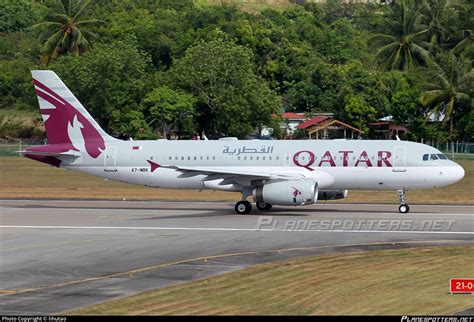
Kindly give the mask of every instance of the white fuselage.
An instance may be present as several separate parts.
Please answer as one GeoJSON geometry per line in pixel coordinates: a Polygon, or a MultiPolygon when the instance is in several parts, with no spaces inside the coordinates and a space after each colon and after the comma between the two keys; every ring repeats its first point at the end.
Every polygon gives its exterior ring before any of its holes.
{"type": "Polygon", "coordinates": [[[442,153],[432,147],[418,143],[404,141],[328,140],[276,141],[264,140],[173,141],[162,140],[154,141],[126,141],[114,140],[106,142],[106,150],[96,159],[81,157],[71,162],[64,162],[61,167],[113,180],[154,187],[181,189],[210,189],[228,191],[242,191],[245,186],[252,186],[251,180],[240,179],[234,182],[217,175],[215,180],[208,174],[217,171],[230,173],[227,177],[242,171],[246,173],[269,173],[281,176],[286,174],[303,178],[314,178],[321,190],[355,189],[390,190],[440,187],[455,183],[464,177],[464,169],[454,162],[443,158],[442,153]],[[200,170],[188,172],[174,168],[174,166],[200,170]]]}

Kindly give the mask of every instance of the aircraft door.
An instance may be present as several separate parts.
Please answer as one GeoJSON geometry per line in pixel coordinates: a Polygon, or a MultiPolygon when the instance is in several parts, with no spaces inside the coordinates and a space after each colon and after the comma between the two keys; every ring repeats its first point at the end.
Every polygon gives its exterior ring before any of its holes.
{"type": "Polygon", "coordinates": [[[406,147],[402,146],[398,146],[394,147],[393,171],[396,172],[405,172],[406,170],[406,147]]]}
{"type": "Polygon", "coordinates": [[[107,146],[106,149],[105,153],[104,166],[104,171],[109,172],[116,172],[117,170],[116,166],[116,162],[117,146],[107,146]]]}

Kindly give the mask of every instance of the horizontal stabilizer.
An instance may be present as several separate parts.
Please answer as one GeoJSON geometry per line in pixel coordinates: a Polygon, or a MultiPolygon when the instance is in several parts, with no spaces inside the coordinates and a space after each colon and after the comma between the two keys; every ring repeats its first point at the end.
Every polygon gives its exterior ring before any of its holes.
{"type": "Polygon", "coordinates": [[[39,151],[35,151],[23,150],[21,151],[15,151],[18,153],[22,156],[26,155],[30,155],[47,156],[60,158],[62,157],[77,158],[81,156],[81,153],[76,151],[66,152],[55,152],[39,151]]]}

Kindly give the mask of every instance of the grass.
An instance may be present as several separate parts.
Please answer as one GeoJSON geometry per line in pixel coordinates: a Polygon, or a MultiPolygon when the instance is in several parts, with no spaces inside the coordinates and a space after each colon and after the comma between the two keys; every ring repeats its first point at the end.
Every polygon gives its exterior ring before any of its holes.
{"type": "Polygon", "coordinates": [[[474,306],[474,295],[450,295],[449,290],[449,279],[453,277],[465,277],[474,276],[474,246],[422,248],[342,254],[333,254],[255,266],[244,270],[157,290],[151,291],[85,308],[68,313],[76,315],[253,315],[436,315],[452,314],[474,306]]]}
{"type": "MultiPolygon", "coordinates": [[[[24,158],[16,157],[0,157],[0,198],[26,198],[109,199],[154,200],[201,200],[234,201],[240,199],[240,194],[236,193],[205,191],[157,189],[109,181],[87,175],[56,168],[24,158]]],[[[466,176],[462,181],[454,185],[443,188],[409,191],[407,200],[412,204],[420,203],[433,204],[474,204],[474,199],[472,191],[474,187],[474,161],[459,161],[466,171],[466,176]]],[[[394,191],[355,191],[349,191],[348,198],[336,201],[338,202],[398,203],[398,197],[394,191]]]]}
{"type": "Polygon", "coordinates": [[[23,119],[29,119],[33,117],[37,117],[40,116],[39,110],[37,109],[33,110],[29,110],[11,109],[0,108],[0,116],[11,117],[15,117],[23,119]]]}

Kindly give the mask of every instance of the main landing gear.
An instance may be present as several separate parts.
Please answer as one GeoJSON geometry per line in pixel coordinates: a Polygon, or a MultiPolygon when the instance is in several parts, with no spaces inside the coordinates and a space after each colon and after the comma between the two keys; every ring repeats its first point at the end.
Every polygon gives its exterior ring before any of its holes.
{"type": "Polygon", "coordinates": [[[406,202],[405,195],[406,193],[404,189],[403,190],[399,190],[397,191],[399,198],[400,202],[399,211],[400,213],[404,214],[408,213],[410,209],[407,203],[406,202]]]}
{"type": "MultiPolygon", "coordinates": [[[[252,188],[247,188],[242,191],[242,200],[236,203],[235,208],[236,213],[240,215],[248,214],[251,212],[252,208],[252,204],[248,201],[246,199],[251,196],[252,192],[252,188]]],[[[256,202],[256,208],[262,211],[269,210],[272,208],[272,205],[268,203],[262,202],[256,202]]]]}
{"type": "Polygon", "coordinates": [[[256,206],[259,210],[263,211],[270,210],[272,207],[272,205],[268,203],[262,202],[256,202],[256,206]]]}
{"type": "Polygon", "coordinates": [[[252,206],[250,202],[246,200],[240,200],[242,201],[237,202],[235,206],[235,209],[236,213],[241,215],[250,213],[252,209],[252,206]]]}
{"type": "MultiPolygon", "coordinates": [[[[235,210],[237,214],[241,215],[250,213],[252,209],[252,205],[249,201],[245,200],[240,200],[242,201],[237,202],[235,206],[235,210]]],[[[270,210],[272,207],[272,205],[268,203],[262,202],[257,202],[256,205],[257,209],[262,210],[260,211],[270,210]]]]}

